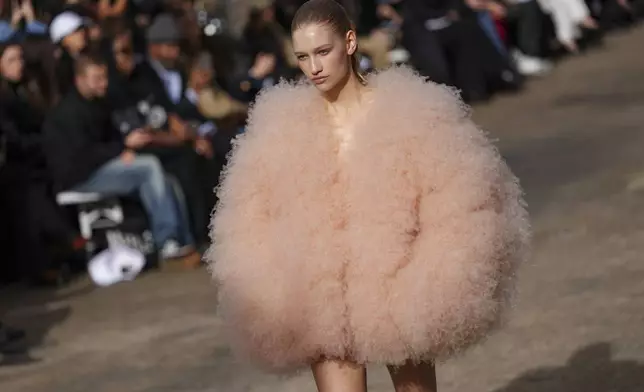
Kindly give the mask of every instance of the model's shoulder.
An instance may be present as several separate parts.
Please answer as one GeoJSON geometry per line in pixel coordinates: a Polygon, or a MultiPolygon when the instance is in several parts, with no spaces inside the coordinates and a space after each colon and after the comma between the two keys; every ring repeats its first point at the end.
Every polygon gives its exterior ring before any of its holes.
{"type": "Polygon", "coordinates": [[[429,115],[447,119],[461,119],[470,116],[470,107],[463,102],[457,89],[444,85],[435,83],[420,75],[412,69],[406,66],[395,66],[386,70],[372,74],[369,78],[369,82],[373,84],[378,96],[392,110],[404,108],[404,112],[425,116],[429,115]]]}
{"type": "Polygon", "coordinates": [[[263,89],[258,95],[254,103],[251,107],[251,116],[263,118],[267,116],[272,119],[287,118],[293,114],[304,110],[310,104],[314,97],[315,92],[313,87],[304,81],[290,81],[282,80],[276,85],[263,89]]]}

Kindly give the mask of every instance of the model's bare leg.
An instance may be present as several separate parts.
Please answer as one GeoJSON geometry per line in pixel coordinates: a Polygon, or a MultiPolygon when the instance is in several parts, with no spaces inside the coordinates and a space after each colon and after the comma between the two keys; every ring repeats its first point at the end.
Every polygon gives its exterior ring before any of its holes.
{"type": "Polygon", "coordinates": [[[393,365],[388,367],[396,392],[437,392],[437,385],[435,367],[432,363],[425,362],[418,364],[408,362],[403,365],[395,367],[393,365]]]}
{"type": "Polygon", "coordinates": [[[312,365],[312,369],[316,384],[319,392],[367,392],[366,379],[366,368],[351,362],[336,360],[325,360],[312,365]]]}

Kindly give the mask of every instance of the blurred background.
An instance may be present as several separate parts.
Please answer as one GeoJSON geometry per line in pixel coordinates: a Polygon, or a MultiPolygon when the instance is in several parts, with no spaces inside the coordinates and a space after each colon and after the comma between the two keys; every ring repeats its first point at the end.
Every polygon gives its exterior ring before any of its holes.
{"type": "MultiPolygon", "coordinates": [[[[302,0],[0,0],[0,391],[301,391],[315,388],[307,375],[284,378],[269,376],[236,361],[229,353],[216,312],[216,291],[199,261],[208,246],[208,220],[217,200],[213,192],[235,136],[244,132],[248,109],[262,88],[301,77],[291,48],[290,23],[302,0]],[[171,187],[185,225],[182,252],[158,241],[152,226],[159,217],[135,191],[106,192],[102,186],[84,187],[108,160],[122,152],[125,139],[142,130],[146,136],[142,152],[153,156],[171,187]],[[104,79],[77,81],[89,58],[107,69],[104,79]],[[115,154],[102,156],[113,145],[121,146],[115,154]],[[75,136],[92,134],[80,145],[75,136]]],[[[521,301],[510,323],[487,341],[439,368],[439,387],[444,391],[548,392],[644,392],[644,219],[642,198],[644,190],[644,29],[639,22],[644,13],[644,0],[344,0],[359,35],[360,68],[366,73],[404,63],[432,80],[458,88],[464,100],[474,107],[474,118],[490,134],[524,185],[535,229],[534,258],[522,269],[520,283],[521,301]]],[[[372,390],[392,390],[385,373],[375,368],[370,381],[372,390]]],[[[109,180],[121,185],[129,181],[126,173],[114,173],[109,180]]]]}

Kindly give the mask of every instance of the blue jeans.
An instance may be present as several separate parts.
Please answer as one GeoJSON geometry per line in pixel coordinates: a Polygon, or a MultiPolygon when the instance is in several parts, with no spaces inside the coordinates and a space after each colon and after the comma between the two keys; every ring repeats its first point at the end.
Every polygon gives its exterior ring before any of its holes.
{"type": "Polygon", "coordinates": [[[183,220],[180,216],[181,212],[177,202],[173,196],[173,190],[167,180],[161,164],[156,157],[148,155],[137,155],[133,162],[126,163],[119,157],[115,158],[101,166],[85,183],[78,185],[70,190],[81,192],[93,192],[114,195],[128,195],[137,192],[150,220],[152,232],[157,246],[162,246],[166,240],[173,239],[188,245],[191,240],[191,236],[188,228],[183,225],[183,220]]]}
{"type": "Polygon", "coordinates": [[[480,26],[483,30],[487,36],[492,42],[497,50],[502,56],[507,57],[507,50],[499,35],[494,21],[490,13],[486,11],[478,11],[477,14],[478,22],[480,26]]]}

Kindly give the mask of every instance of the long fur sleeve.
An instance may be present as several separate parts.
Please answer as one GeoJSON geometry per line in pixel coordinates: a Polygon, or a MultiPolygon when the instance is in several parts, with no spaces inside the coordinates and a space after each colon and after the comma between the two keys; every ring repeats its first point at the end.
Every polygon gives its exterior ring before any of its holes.
{"type": "Polygon", "coordinates": [[[412,233],[411,254],[408,267],[400,270],[395,291],[398,296],[409,298],[407,308],[399,307],[393,309],[393,318],[401,317],[401,335],[406,335],[405,344],[415,347],[419,358],[429,351],[434,356],[445,356],[480,339],[501,321],[506,307],[511,304],[516,268],[525,257],[529,240],[529,226],[520,188],[518,182],[487,138],[472,122],[465,111],[446,118],[440,122],[441,126],[420,139],[414,150],[414,167],[418,188],[418,199],[416,205],[418,221],[417,232],[412,233]],[[415,310],[413,317],[416,322],[405,321],[410,308],[415,310]]]}

